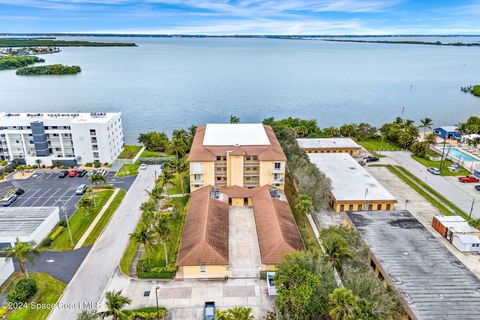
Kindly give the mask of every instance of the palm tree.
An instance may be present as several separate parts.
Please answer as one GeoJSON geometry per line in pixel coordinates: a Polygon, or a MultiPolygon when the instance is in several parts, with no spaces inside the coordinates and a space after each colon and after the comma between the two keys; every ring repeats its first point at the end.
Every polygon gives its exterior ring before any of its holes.
{"type": "Polygon", "coordinates": [[[94,174],[90,177],[90,181],[91,185],[101,183],[99,182],[105,183],[106,181],[106,177],[104,175],[98,174],[94,174]]]}
{"type": "Polygon", "coordinates": [[[139,227],[134,233],[130,234],[131,238],[132,239],[136,242],[142,244],[146,252],[147,251],[148,252],[153,249],[154,244],[155,240],[154,234],[147,224],[143,224],[139,226],[139,227]]]}
{"type": "Polygon", "coordinates": [[[436,140],[435,134],[431,133],[425,136],[425,140],[428,144],[430,146],[434,144],[435,144],[436,140]]]}
{"type": "MultiPolygon", "coordinates": [[[[312,214],[314,211],[314,207],[312,202],[311,197],[305,194],[300,194],[298,197],[295,207],[299,211],[303,214],[306,215],[312,214]]],[[[304,223],[305,225],[305,221],[304,219],[304,223]]]]}
{"type": "Polygon", "coordinates": [[[228,314],[230,315],[232,319],[239,320],[253,320],[255,319],[251,313],[252,313],[252,308],[244,307],[235,307],[228,310],[228,314]]]}
{"type": "Polygon", "coordinates": [[[359,299],[350,289],[346,288],[336,288],[328,297],[328,313],[330,317],[334,320],[353,320],[357,319],[357,315],[360,311],[359,303],[359,299]]]}
{"type": "Polygon", "coordinates": [[[6,253],[7,259],[15,258],[19,265],[21,271],[25,274],[28,279],[29,277],[27,266],[27,263],[34,264],[33,256],[39,254],[39,251],[35,247],[35,242],[20,242],[19,238],[16,238],[15,244],[13,247],[9,246],[4,248],[4,252],[6,253]]]}
{"type": "Polygon", "coordinates": [[[120,290],[116,292],[114,291],[110,291],[106,293],[106,298],[107,302],[106,303],[107,311],[101,312],[98,314],[104,319],[111,316],[115,320],[125,319],[125,314],[122,309],[127,305],[131,303],[131,299],[128,298],[121,295],[122,291],[120,290]]]}
{"type": "Polygon", "coordinates": [[[234,115],[230,115],[229,123],[232,124],[236,124],[240,123],[240,119],[239,117],[234,115]]]}
{"type": "Polygon", "coordinates": [[[37,164],[38,168],[40,168],[42,163],[42,160],[40,159],[36,159],[35,162],[37,164]]]}
{"type": "Polygon", "coordinates": [[[85,211],[85,215],[87,215],[87,216],[93,211],[96,206],[94,200],[92,196],[85,196],[81,198],[78,203],[78,207],[84,209],[85,211]]]}
{"type": "Polygon", "coordinates": [[[169,182],[173,177],[173,172],[171,164],[168,162],[166,163],[165,163],[162,169],[162,178],[164,182],[165,187],[167,196],[168,198],[168,186],[169,182]]]}
{"type": "Polygon", "coordinates": [[[420,120],[421,126],[420,124],[419,128],[423,128],[424,134],[424,139],[425,137],[427,128],[428,129],[432,129],[433,122],[431,118],[426,117],[426,118],[420,120]]]}
{"type": "Polygon", "coordinates": [[[325,259],[329,265],[337,270],[341,273],[343,268],[342,267],[344,262],[349,259],[353,257],[352,253],[346,240],[340,236],[335,234],[327,238],[323,243],[325,251],[325,259]]]}
{"type": "Polygon", "coordinates": [[[157,222],[155,225],[153,230],[157,238],[163,245],[165,260],[165,266],[169,265],[168,264],[168,255],[166,246],[166,242],[170,239],[171,235],[171,231],[169,227],[168,226],[168,222],[166,218],[165,217],[161,217],[157,222]]]}
{"type": "Polygon", "coordinates": [[[84,310],[78,315],[76,320],[95,320],[99,319],[100,315],[94,311],[88,311],[84,310]]]}

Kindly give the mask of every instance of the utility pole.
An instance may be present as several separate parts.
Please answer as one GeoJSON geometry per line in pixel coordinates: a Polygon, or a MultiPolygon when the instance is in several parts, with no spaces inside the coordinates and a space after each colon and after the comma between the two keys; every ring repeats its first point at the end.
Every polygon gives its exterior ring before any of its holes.
{"type": "Polygon", "coordinates": [[[440,171],[442,170],[443,166],[444,159],[444,155],[446,144],[446,136],[444,139],[443,145],[441,158],[440,171]]]}
{"type": "Polygon", "coordinates": [[[63,211],[67,226],[67,228],[69,235],[70,241],[72,246],[74,246],[73,238],[72,235],[71,231],[68,217],[66,211],[66,209],[63,205],[61,208],[63,211]]]}
{"type": "Polygon", "coordinates": [[[408,209],[407,208],[407,207],[409,200],[407,200],[409,199],[405,200],[405,206],[404,210],[408,209]]]}
{"type": "Polygon", "coordinates": [[[475,197],[474,199],[473,197],[471,206],[469,216],[470,220],[473,212],[475,201],[475,197]]]}
{"type": "Polygon", "coordinates": [[[158,291],[159,287],[157,285],[155,288],[156,307],[157,319],[158,320],[160,320],[159,310],[158,299],[158,291]]]}

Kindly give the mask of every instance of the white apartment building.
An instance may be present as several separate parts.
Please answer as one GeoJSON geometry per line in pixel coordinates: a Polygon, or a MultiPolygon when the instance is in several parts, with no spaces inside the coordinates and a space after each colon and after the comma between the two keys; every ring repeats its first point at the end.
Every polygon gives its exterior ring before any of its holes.
{"type": "Polygon", "coordinates": [[[35,165],[40,158],[42,165],[75,165],[98,161],[102,163],[112,163],[122,151],[124,142],[121,117],[121,113],[11,113],[1,112],[0,117],[0,160],[15,160],[28,165],[35,165]]]}

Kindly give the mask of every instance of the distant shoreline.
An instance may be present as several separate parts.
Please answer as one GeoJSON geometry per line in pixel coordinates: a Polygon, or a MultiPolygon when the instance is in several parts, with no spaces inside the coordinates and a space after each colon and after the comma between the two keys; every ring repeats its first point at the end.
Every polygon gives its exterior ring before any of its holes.
{"type": "Polygon", "coordinates": [[[457,46],[476,47],[480,46],[480,42],[474,43],[465,43],[461,42],[449,43],[443,43],[439,41],[434,42],[422,41],[401,41],[379,40],[364,40],[342,39],[323,39],[323,41],[336,42],[362,43],[366,43],[387,44],[402,44],[421,45],[425,45],[448,46],[457,46]]]}

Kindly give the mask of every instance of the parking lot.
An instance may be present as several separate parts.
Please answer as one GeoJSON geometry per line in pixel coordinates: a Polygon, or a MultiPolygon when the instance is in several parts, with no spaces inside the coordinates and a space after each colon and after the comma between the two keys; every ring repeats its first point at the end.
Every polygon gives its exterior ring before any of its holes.
{"type": "Polygon", "coordinates": [[[75,191],[80,184],[89,184],[88,176],[71,178],[67,177],[62,179],[58,177],[58,172],[43,172],[33,174],[30,178],[23,180],[18,180],[10,181],[15,188],[21,188],[25,190],[24,194],[19,196],[17,200],[10,206],[15,207],[37,207],[56,206],[60,207],[62,218],[66,212],[69,217],[75,212],[76,204],[82,195],[76,195],[75,191]]]}

